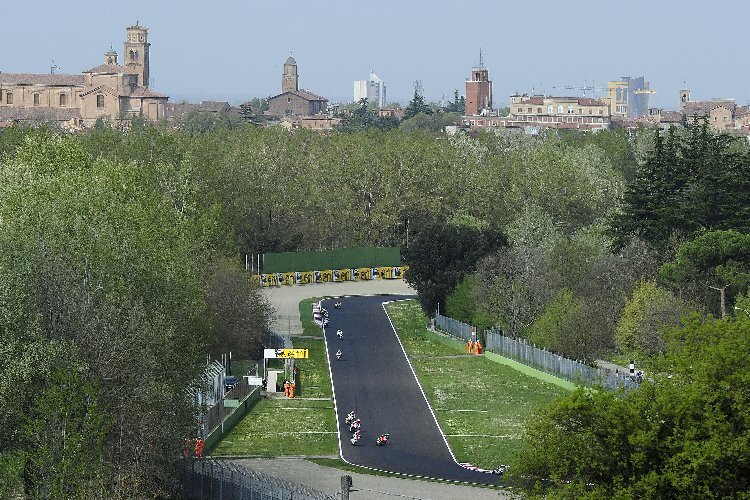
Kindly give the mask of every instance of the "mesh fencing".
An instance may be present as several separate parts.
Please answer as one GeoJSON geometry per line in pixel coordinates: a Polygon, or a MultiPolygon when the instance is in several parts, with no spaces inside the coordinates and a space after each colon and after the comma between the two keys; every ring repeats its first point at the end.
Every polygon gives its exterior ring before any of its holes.
{"type": "MultiPolygon", "coordinates": [[[[486,341],[485,349],[489,351],[509,358],[549,374],[557,376],[571,382],[588,386],[599,385],[607,389],[616,389],[620,388],[633,389],[637,387],[638,383],[625,374],[613,373],[609,370],[593,367],[582,363],[536,347],[522,340],[518,340],[507,337],[493,330],[485,331],[486,341]]],[[[436,327],[452,336],[465,341],[472,339],[471,325],[437,314],[435,318],[436,327]]]]}
{"type": "Polygon", "coordinates": [[[182,498],[193,500],[331,500],[338,499],[338,495],[327,494],[305,486],[276,478],[227,461],[208,459],[184,459],[180,469],[180,485],[182,498]]]}

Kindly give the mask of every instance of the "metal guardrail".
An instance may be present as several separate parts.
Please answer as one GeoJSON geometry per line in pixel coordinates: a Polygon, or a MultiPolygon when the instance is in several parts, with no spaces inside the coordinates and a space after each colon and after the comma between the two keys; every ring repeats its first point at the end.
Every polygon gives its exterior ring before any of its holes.
{"type": "MultiPolygon", "coordinates": [[[[512,339],[492,330],[485,331],[486,341],[485,349],[491,352],[502,355],[524,364],[575,383],[586,385],[599,385],[608,389],[616,389],[620,388],[633,389],[639,386],[638,382],[632,379],[625,374],[615,374],[608,370],[589,366],[582,363],[536,347],[521,340],[512,339]]],[[[436,327],[454,337],[467,341],[472,338],[471,325],[459,321],[436,313],[435,320],[436,327]]]]}
{"type": "Polygon", "coordinates": [[[338,495],[327,494],[311,488],[276,478],[233,463],[221,460],[205,459],[186,459],[181,463],[180,473],[181,497],[190,500],[332,500],[337,499],[338,495]]]}

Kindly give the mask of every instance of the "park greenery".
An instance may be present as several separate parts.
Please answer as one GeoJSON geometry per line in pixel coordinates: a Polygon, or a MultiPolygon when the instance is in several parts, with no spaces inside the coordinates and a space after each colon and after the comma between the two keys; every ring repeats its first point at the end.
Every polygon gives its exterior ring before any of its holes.
{"type": "Polygon", "coordinates": [[[503,130],[450,136],[405,122],[449,114],[431,109],[416,95],[401,128],[372,126],[373,111],[360,105],[361,124],[327,134],[258,127],[240,119],[212,120],[189,116],[177,127],[136,123],[125,132],[102,125],[74,137],[43,129],[10,128],[0,135],[0,348],[1,492],[24,490],[30,497],[131,497],[163,494],[169,485],[184,438],[195,432],[195,408],[190,397],[207,360],[233,348],[256,354],[271,313],[238,269],[246,254],[377,245],[401,247],[426,315],[441,312],[589,363],[602,358],[633,359],[650,369],[644,386],[627,394],[580,392],[541,412],[527,435],[528,451],[518,468],[544,488],[560,482],[579,492],[648,496],[731,496],[745,486],[726,471],[743,471],[742,438],[747,417],[743,362],[728,363],[746,342],[750,267],[750,149],[744,139],[713,132],[706,123],[660,132],[645,128],[588,133],[551,131],[536,138],[503,130]],[[593,464],[615,464],[628,470],[601,467],[612,474],[592,474],[593,464]],[[544,433],[555,429],[559,438],[552,453],[544,433]],[[720,430],[732,446],[713,448],[720,430]],[[576,432],[562,432],[582,413],[576,432]]]}

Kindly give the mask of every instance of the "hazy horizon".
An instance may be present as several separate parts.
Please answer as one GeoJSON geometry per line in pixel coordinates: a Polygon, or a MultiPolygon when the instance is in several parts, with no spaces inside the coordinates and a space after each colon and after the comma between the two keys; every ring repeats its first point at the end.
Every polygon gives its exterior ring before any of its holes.
{"type": "Polygon", "coordinates": [[[482,53],[493,84],[493,107],[504,107],[513,92],[579,96],[582,92],[554,86],[605,85],[624,76],[645,76],[657,93],[651,97],[650,106],[676,109],[679,89],[686,85],[693,99],[734,98],[740,106],[750,101],[740,64],[743,47],[740,28],[720,26],[714,19],[730,17],[744,20],[750,12],[750,2],[722,0],[694,7],[689,1],[675,5],[637,0],[622,5],[588,0],[566,1],[541,0],[532,6],[472,0],[460,3],[419,0],[408,2],[381,1],[368,10],[354,8],[351,2],[332,0],[301,4],[268,2],[242,3],[218,2],[209,6],[202,2],[187,0],[176,6],[139,0],[101,7],[95,2],[81,1],[68,4],[42,0],[31,9],[16,2],[3,7],[6,26],[0,34],[0,71],[12,73],[47,73],[54,58],[60,73],[77,73],[100,64],[110,45],[121,55],[126,27],[138,22],[150,29],[152,89],[170,96],[171,101],[225,100],[235,103],[280,93],[282,65],[291,52],[297,60],[301,87],[326,97],[332,102],[352,102],[353,80],[365,80],[373,69],[386,83],[388,101],[409,102],[416,80],[421,80],[428,101],[452,100],[455,88],[465,95],[465,81],[482,53]]]}

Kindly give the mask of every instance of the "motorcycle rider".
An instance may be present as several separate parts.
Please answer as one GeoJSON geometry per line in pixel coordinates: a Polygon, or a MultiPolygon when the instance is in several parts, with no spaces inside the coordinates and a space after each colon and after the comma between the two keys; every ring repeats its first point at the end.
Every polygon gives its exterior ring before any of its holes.
{"type": "Polygon", "coordinates": [[[336,333],[338,337],[339,338],[343,338],[343,331],[339,329],[339,331],[338,329],[336,333]]]}
{"type": "Polygon", "coordinates": [[[349,425],[354,421],[356,417],[355,412],[353,409],[352,411],[350,411],[345,420],[345,422],[348,426],[349,425]]]}
{"type": "Polygon", "coordinates": [[[359,430],[357,430],[353,435],[350,441],[352,445],[356,445],[359,440],[361,439],[361,431],[359,430]]]}
{"type": "Polygon", "coordinates": [[[353,420],[353,421],[350,425],[350,432],[355,432],[355,431],[360,429],[361,425],[361,420],[357,418],[358,419],[353,420]]]}
{"type": "Polygon", "coordinates": [[[335,354],[337,358],[338,359],[340,360],[342,356],[342,352],[339,348],[339,350],[337,350],[336,354],[335,354]]]}
{"type": "Polygon", "coordinates": [[[385,433],[378,437],[376,441],[376,445],[381,446],[385,445],[387,442],[390,436],[389,434],[385,433]]]}

